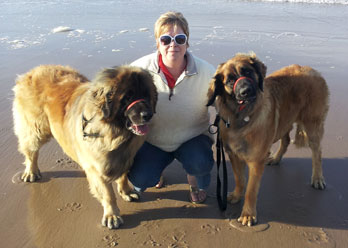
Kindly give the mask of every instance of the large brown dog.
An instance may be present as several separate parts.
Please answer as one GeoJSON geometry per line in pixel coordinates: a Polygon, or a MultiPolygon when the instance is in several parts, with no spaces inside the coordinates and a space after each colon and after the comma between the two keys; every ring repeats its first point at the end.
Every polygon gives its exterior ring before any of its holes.
{"type": "Polygon", "coordinates": [[[25,157],[25,170],[21,178],[26,182],[33,182],[41,177],[37,162],[40,147],[52,137],[56,139],[66,154],[79,164],[85,172],[90,186],[91,192],[103,206],[104,210],[102,224],[110,228],[118,228],[123,221],[120,216],[111,182],[116,179],[119,192],[123,199],[130,200],[138,196],[130,191],[126,174],[133,162],[134,155],[143,143],[148,129],[148,123],[153,115],[157,99],[157,92],[150,74],[146,71],[135,67],[123,66],[102,70],[91,83],[88,79],[71,68],[62,66],[39,66],[27,73],[18,77],[14,90],[15,96],[13,104],[14,127],[19,143],[19,150],[25,157]]]}
{"type": "Polygon", "coordinates": [[[216,98],[216,107],[221,118],[219,128],[224,146],[229,156],[233,168],[236,186],[233,192],[227,198],[232,204],[240,201],[244,193],[246,184],[245,173],[245,162],[249,168],[249,176],[243,209],[238,221],[245,225],[251,226],[257,222],[256,213],[256,203],[261,179],[265,164],[278,164],[286,151],[290,141],[289,134],[295,122],[297,126],[294,143],[299,147],[309,145],[312,151],[312,175],[311,182],[313,187],[317,189],[325,189],[325,183],[322,171],[321,158],[321,147],[320,143],[324,132],[324,123],[327,113],[329,92],[326,82],[319,73],[310,67],[295,65],[288,66],[277,71],[265,78],[266,72],[266,66],[258,59],[254,53],[238,55],[219,66],[213,79],[208,94],[209,100],[208,105],[213,104],[216,98]],[[269,153],[272,144],[281,139],[280,147],[274,156],[270,158],[269,153]]]}

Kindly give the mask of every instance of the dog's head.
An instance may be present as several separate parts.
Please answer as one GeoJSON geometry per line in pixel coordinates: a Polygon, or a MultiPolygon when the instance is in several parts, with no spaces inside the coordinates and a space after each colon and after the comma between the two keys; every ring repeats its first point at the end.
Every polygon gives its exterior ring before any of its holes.
{"type": "Polygon", "coordinates": [[[91,100],[97,107],[103,120],[106,122],[113,123],[114,125],[126,127],[134,133],[138,135],[145,135],[148,131],[148,124],[155,111],[157,99],[157,92],[151,74],[147,71],[137,67],[127,66],[121,66],[103,70],[98,74],[92,83],[94,84],[91,91],[91,100]]]}
{"type": "Polygon", "coordinates": [[[231,96],[239,104],[249,104],[255,101],[258,93],[259,92],[263,91],[263,83],[266,73],[266,67],[256,56],[254,52],[249,54],[238,54],[234,57],[226,62],[219,65],[213,79],[212,79],[208,93],[208,102],[207,107],[213,104],[217,96],[221,96],[222,101],[226,101],[226,97],[231,96]]]}

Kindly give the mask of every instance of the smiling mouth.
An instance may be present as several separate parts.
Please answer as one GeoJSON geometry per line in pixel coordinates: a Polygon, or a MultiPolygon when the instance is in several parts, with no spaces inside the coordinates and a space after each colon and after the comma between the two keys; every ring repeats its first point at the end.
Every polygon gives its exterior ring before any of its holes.
{"type": "Polygon", "coordinates": [[[137,135],[142,136],[147,134],[149,130],[149,126],[146,122],[146,124],[135,125],[137,124],[129,123],[131,124],[127,125],[128,130],[129,130],[133,133],[137,135]]]}
{"type": "Polygon", "coordinates": [[[247,104],[251,103],[255,101],[256,97],[252,97],[250,98],[241,100],[237,100],[238,104],[240,105],[247,104]]]}

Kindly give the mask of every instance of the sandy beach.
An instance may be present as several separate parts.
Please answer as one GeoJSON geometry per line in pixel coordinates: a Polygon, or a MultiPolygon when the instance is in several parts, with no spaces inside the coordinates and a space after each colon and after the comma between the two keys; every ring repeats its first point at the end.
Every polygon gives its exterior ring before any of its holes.
{"type": "MultiPolygon", "coordinates": [[[[0,247],[8,248],[133,247],[256,247],[289,248],[298,247],[319,248],[348,247],[348,134],[347,85],[348,49],[347,4],[332,4],[218,0],[170,1],[134,1],[112,0],[90,1],[13,1],[0,1],[0,149],[0,247]],[[169,10],[181,11],[188,20],[190,27],[190,51],[216,66],[239,52],[254,51],[268,67],[268,74],[284,66],[292,64],[309,65],[321,72],[328,84],[330,91],[330,109],[326,120],[324,137],[322,142],[324,175],[328,186],[323,192],[310,187],[311,166],[311,153],[309,149],[297,150],[292,144],[279,166],[266,167],[263,177],[257,205],[259,224],[251,228],[235,225],[243,204],[228,205],[226,212],[220,212],[216,199],[216,168],[214,168],[207,201],[199,206],[188,202],[188,187],[184,171],[176,161],[165,170],[166,187],[159,189],[151,188],[146,191],[139,202],[124,202],[118,196],[118,205],[125,223],[118,230],[109,230],[101,226],[102,208],[89,192],[88,184],[84,173],[79,166],[68,158],[53,139],[40,150],[39,164],[43,177],[41,181],[32,184],[20,182],[19,177],[24,168],[22,155],[17,151],[17,140],[14,134],[11,108],[13,96],[12,89],[17,76],[40,64],[60,64],[72,66],[91,79],[102,68],[130,63],[137,58],[156,50],[152,26],[160,14],[169,10]]],[[[234,182],[231,168],[228,164],[229,191],[233,190],[234,182]]]]}

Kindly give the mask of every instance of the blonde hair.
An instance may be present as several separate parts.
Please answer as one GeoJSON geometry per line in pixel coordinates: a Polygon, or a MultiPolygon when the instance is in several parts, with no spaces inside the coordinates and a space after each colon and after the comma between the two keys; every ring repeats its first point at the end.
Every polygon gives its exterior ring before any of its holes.
{"type": "Polygon", "coordinates": [[[188,42],[189,38],[189,28],[187,20],[185,18],[182,13],[170,11],[163,14],[159,17],[155,23],[154,28],[154,33],[156,41],[157,41],[160,36],[164,33],[168,31],[171,27],[180,27],[186,35],[187,37],[187,46],[189,46],[188,42]]]}

